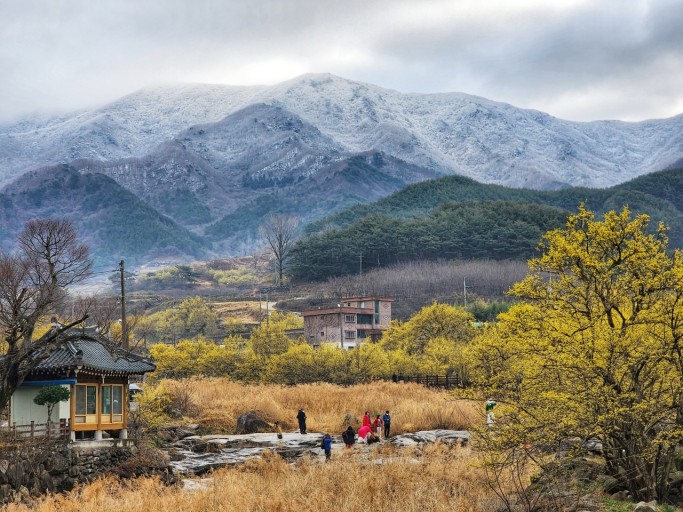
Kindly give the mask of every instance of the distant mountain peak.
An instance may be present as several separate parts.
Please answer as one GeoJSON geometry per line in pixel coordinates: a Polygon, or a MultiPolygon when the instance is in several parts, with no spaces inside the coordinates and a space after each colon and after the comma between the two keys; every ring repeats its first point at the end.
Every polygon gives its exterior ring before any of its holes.
{"type": "Polygon", "coordinates": [[[217,122],[253,104],[277,105],[291,112],[350,153],[378,151],[443,174],[459,173],[486,183],[543,188],[573,185],[604,187],[664,168],[683,158],[683,115],[668,119],[633,123],[606,121],[583,123],[565,121],[535,110],[523,109],[464,93],[406,94],[367,83],[345,79],[330,73],[308,73],[281,83],[268,86],[231,86],[216,84],[168,84],[139,90],[99,108],[50,118],[34,118],[0,128],[0,183],[5,183],[30,169],[83,158],[103,161],[145,156],[160,144],[192,126],[217,122]]]}

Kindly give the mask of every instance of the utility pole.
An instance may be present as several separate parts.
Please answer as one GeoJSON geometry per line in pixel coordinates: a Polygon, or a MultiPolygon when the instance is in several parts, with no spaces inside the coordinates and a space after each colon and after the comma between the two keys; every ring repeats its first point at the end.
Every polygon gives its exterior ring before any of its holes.
{"type": "Polygon", "coordinates": [[[127,325],[126,317],[125,300],[125,279],[124,260],[121,260],[119,264],[120,277],[121,297],[121,313],[122,335],[122,345],[125,350],[129,350],[129,341],[127,325]]]}
{"type": "Polygon", "coordinates": [[[463,286],[464,302],[464,306],[466,309],[467,305],[467,290],[468,286],[466,284],[466,279],[464,276],[463,281],[463,286]]]}
{"type": "Polygon", "coordinates": [[[344,329],[342,307],[342,303],[340,302],[338,306],[340,307],[339,312],[340,334],[340,345],[343,350],[344,346],[344,329]]]}
{"type": "Polygon", "coordinates": [[[177,314],[176,303],[175,299],[172,303],[173,312],[172,331],[172,336],[173,346],[175,347],[177,346],[176,341],[176,330],[177,314]]]}
{"type": "Polygon", "coordinates": [[[362,252],[359,256],[359,276],[361,287],[362,296],[363,295],[365,295],[365,285],[363,281],[362,268],[363,257],[362,252]]]}

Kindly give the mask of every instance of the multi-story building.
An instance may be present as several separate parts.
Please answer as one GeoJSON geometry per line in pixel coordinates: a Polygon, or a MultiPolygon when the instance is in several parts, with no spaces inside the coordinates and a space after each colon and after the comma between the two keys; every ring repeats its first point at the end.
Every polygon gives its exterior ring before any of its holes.
{"type": "Polygon", "coordinates": [[[389,326],[391,319],[391,307],[393,298],[366,296],[345,298],[335,307],[331,307],[302,311],[302,315],[304,319],[304,335],[308,343],[318,347],[323,342],[337,343],[343,348],[351,348],[367,340],[376,340],[380,338],[383,330],[389,326]]]}

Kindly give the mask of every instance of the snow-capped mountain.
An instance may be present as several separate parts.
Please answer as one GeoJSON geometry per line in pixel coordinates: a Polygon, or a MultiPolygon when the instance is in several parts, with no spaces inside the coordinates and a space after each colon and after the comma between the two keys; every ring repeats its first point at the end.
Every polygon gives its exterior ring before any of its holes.
{"type": "MultiPolygon", "coordinates": [[[[216,85],[192,85],[160,87],[136,92],[99,109],[48,118],[33,118],[0,128],[0,182],[5,183],[32,168],[83,159],[102,161],[145,157],[170,140],[181,140],[193,125],[216,123],[252,105],[261,104],[285,109],[328,141],[335,155],[377,151],[440,174],[462,174],[482,182],[543,189],[573,186],[606,187],[668,166],[683,157],[683,115],[667,119],[629,123],[614,121],[583,123],[564,121],[543,113],[460,93],[438,94],[406,94],[325,74],[303,76],[274,86],[235,87],[216,85]]],[[[263,168],[249,170],[258,179],[312,172],[319,163],[313,156],[304,161],[294,158],[291,168],[285,158],[278,159],[277,169],[265,160],[263,168]]],[[[213,142],[212,159],[231,162],[233,147],[213,142]]],[[[256,155],[270,142],[255,135],[250,141],[256,155]]]]}
{"type": "Polygon", "coordinates": [[[341,145],[315,127],[281,106],[256,103],[236,112],[217,122],[195,125],[160,144],[146,156],[111,160],[82,159],[26,172],[4,187],[0,195],[0,229],[0,242],[10,242],[26,220],[38,216],[69,216],[97,249],[97,258],[104,261],[112,254],[128,253],[127,260],[137,262],[156,257],[185,259],[208,253],[235,255],[249,253],[261,244],[258,229],[265,215],[272,212],[294,215],[304,224],[346,207],[377,200],[414,183],[439,176],[434,172],[379,152],[350,153],[341,145]],[[131,232],[140,242],[131,247],[125,232],[131,232]]]}
{"type": "MultiPolygon", "coordinates": [[[[73,162],[72,166],[82,172],[106,174],[157,209],[185,225],[207,224],[265,196],[283,194],[298,198],[303,205],[286,208],[287,198],[281,198],[281,209],[297,210],[297,214],[306,219],[314,213],[325,214],[313,200],[325,199],[327,209],[334,209],[343,197],[352,195],[360,202],[378,199],[405,186],[438,175],[424,169],[387,157],[373,167],[385,177],[379,180],[366,176],[352,190],[336,178],[348,167],[347,160],[359,153],[350,153],[340,144],[294,114],[279,106],[253,104],[215,123],[196,125],[178,134],[173,140],[162,143],[146,157],[111,161],[81,160],[73,162]],[[195,215],[190,215],[173,200],[180,192],[182,204],[196,204],[195,215]],[[334,185],[320,186],[324,180],[334,180],[334,185]]],[[[368,158],[379,158],[370,154],[368,158]]]]}

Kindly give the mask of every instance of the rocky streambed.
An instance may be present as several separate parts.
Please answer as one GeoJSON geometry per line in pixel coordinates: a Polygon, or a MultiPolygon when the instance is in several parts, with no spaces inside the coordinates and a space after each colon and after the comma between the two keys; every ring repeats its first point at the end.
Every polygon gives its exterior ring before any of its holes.
{"type": "MultiPolygon", "coordinates": [[[[190,475],[201,475],[216,468],[240,464],[254,457],[260,457],[266,450],[278,453],[282,458],[295,459],[308,454],[315,457],[324,457],[323,450],[319,447],[324,433],[313,433],[303,434],[296,433],[284,433],[282,439],[278,439],[275,433],[261,433],[238,435],[226,435],[188,436],[174,442],[167,450],[171,459],[170,466],[175,474],[190,475]]],[[[417,446],[422,444],[439,442],[464,445],[469,441],[470,435],[469,431],[431,430],[397,435],[380,442],[402,447],[417,446]]],[[[333,436],[333,451],[343,449],[345,445],[340,436],[333,436]]],[[[365,444],[356,444],[354,449],[358,451],[366,451],[372,447],[365,444]]]]}

